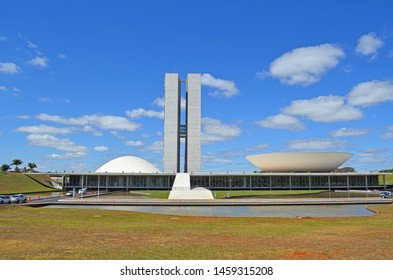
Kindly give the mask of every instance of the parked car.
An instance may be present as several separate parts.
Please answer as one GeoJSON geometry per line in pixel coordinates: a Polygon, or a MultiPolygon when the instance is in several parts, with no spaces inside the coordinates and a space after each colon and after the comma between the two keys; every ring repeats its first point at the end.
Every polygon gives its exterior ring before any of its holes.
{"type": "Polygon", "coordinates": [[[392,192],[388,191],[383,191],[385,192],[381,192],[380,195],[382,198],[388,198],[392,197],[392,192]]]}
{"type": "Polygon", "coordinates": [[[11,198],[11,203],[23,203],[27,202],[27,197],[23,194],[15,194],[17,195],[12,195],[11,198]]]}
{"type": "Polygon", "coordinates": [[[73,196],[73,191],[68,191],[66,194],[66,196],[73,196]]]}
{"type": "Polygon", "coordinates": [[[0,195],[0,204],[9,204],[11,203],[11,199],[10,196],[2,195],[0,195]]]}
{"type": "Polygon", "coordinates": [[[83,188],[79,190],[78,193],[78,194],[82,195],[86,195],[87,193],[87,189],[85,188],[83,188]]]}

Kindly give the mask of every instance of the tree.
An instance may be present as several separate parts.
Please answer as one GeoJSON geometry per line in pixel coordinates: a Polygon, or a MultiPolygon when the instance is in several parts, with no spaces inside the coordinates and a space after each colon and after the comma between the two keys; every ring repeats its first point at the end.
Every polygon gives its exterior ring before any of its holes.
{"type": "Polygon", "coordinates": [[[15,171],[19,171],[19,170],[18,166],[22,164],[23,162],[22,160],[18,159],[14,159],[11,164],[11,165],[15,165],[15,171]]]}
{"type": "Polygon", "coordinates": [[[28,163],[28,168],[29,166],[28,172],[35,172],[35,170],[33,169],[37,168],[37,164],[33,163],[28,163]]]}
{"type": "Polygon", "coordinates": [[[393,172],[393,168],[391,169],[380,170],[379,172],[384,173],[382,172],[391,173],[393,172]]]}
{"type": "Polygon", "coordinates": [[[343,168],[338,168],[334,170],[334,172],[339,173],[352,173],[357,171],[352,167],[341,167],[343,168]]]}
{"type": "Polygon", "coordinates": [[[10,168],[11,170],[11,167],[7,164],[2,164],[0,168],[1,172],[4,172],[5,173],[9,171],[10,168]]]}

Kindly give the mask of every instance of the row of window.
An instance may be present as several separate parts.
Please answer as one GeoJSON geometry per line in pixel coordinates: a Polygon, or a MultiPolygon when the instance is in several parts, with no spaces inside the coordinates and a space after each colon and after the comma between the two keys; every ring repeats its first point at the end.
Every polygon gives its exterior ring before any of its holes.
{"type": "Polygon", "coordinates": [[[175,176],[118,176],[96,175],[89,175],[85,176],[77,175],[71,175],[65,185],[72,186],[76,186],[95,187],[100,186],[104,187],[108,186],[113,187],[137,187],[164,188],[168,188],[173,185],[174,180],[175,176]]]}
{"type": "Polygon", "coordinates": [[[211,188],[231,187],[236,188],[259,188],[282,187],[286,188],[293,187],[329,187],[351,186],[349,187],[358,186],[378,186],[378,176],[374,175],[362,176],[347,176],[342,176],[199,176],[191,177],[191,184],[193,187],[198,186],[208,186],[211,188]]]}
{"type": "MultiPolygon", "coordinates": [[[[378,175],[354,175],[350,176],[346,175],[318,176],[268,176],[191,176],[191,187],[204,187],[209,189],[222,188],[294,188],[298,187],[302,188],[347,187],[365,187],[378,186],[378,175]]],[[[72,175],[66,178],[65,186],[77,186],[94,187],[98,186],[107,187],[118,187],[157,188],[170,189],[173,184],[175,177],[174,175],[166,176],[138,176],[126,175],[122,176],[100,175],[72,175]]]]}

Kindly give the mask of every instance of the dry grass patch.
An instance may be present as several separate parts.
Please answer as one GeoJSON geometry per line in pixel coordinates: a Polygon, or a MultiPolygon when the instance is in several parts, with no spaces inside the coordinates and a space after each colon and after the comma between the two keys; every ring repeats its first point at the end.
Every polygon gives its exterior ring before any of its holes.
{"type": "Polygon", "coordinates": [[[0,259],[393,259],[393,243],[387,241],[393,232],[393,205],[373,207],[381,214],[372,217],[350,218],[234,218],[212,217],[189,217],[88,209],[50,209],[15,206],[0,207],[0,242],[7,250],[0,253],[0,259]]]}

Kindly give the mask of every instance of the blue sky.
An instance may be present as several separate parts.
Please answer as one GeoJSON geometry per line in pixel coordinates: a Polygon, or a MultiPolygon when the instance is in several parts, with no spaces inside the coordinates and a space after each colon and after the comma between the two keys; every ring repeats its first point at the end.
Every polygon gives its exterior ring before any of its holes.
{"type": "Polygon", "coordinates": [[[341,151],[355,154],[345,165],[360,171],[380,170],[393,167],[393,32],[392,1],[94,1],[2,1],[0,23],[0,164],[7,163],[16,158],[37,163],[40,171],[93,171],[109,160],[124,155],[140,156],[162,169],[163,101],[165,72],[178,72],[184,79],[188,73],[202,73],[202,171],[252,171],[257,169],[245,159],[245,155],[286,151],[341,151]]]}

